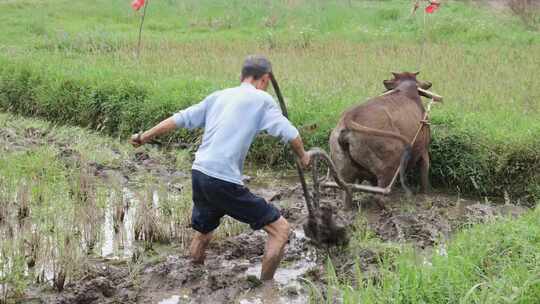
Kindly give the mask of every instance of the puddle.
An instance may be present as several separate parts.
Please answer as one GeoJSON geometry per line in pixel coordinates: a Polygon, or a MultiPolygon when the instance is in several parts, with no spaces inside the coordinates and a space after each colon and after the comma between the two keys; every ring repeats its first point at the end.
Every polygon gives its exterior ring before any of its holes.
{"type": "Polygon", "coordinates": [[[176,295],[167,299],[161,300],[163,301],[158,302],[158,304],[179,304],[180,302],[181,297],[176,295]]]}
{"type": "Polygon", "coordinates": [[[191,293],[187,290],[181,290],[179,293],[171,296],[167,295],[166,297],[161,297],[162,299],[156,302],[152,302],[152,303],[163,304],[185,304],[194,303],[189,295],[191,293]]]}
{"type": "Polygon", "coordinates": [[[264,285],[254,290],[247,293],[243,298],[238,301],[239,304],[303,304],[309,302],[309,298],[305,295],[284,295],[285,291],[280,289],[275,286],[268,284],[269,285],[264,285]]]}
{"type": "Polygon", "coordinates": [[[113,224],[113,214],[112,216],[113,209],[112,202],[114,202],[114,193],[112,193],[111,197],[107,203],[105,210],[105,219],[102,230],[103,234],[103,243],[101,247],[101,256],[106,257],[110,256],[114,254],[115,236],[113,224]]]}
{"type": "Polygon", "coordinates": [[[159,207],[159,196],[158,191],[154,190],[152,193],[152,199],[153,207],[156,209],[160,208],[159,207]]]}
{"type": "MultiPolygon", "coordinates": [[[[311,268],[317,265],[314,251],[309,251],[304,253],[295,261],[291,263],[282,262],[280,266],[277,270],[274,276],[274,281],[285,287],[292,284],[297,285],[297,279],[311,268]]],[[[294,238],[293,236],[287,248],[294,248],[300,245],[299,242],[305,242],[305,234],[301,228],[293,231],[294,238]]],[[[260,262],[246,269],[246,275],[251,275],[259,277],[261,271],[262,265],[260,262]]]]}
{"type": "MultiPolygon", "coordinates": [[[[279,268],[278,269],[275,274],[274,279],[276,282],[284,286],[289,286],[295,283],[299,277],[300,277],[305,273],[311,268],[317,265],[315,262],[307,261],[301,258],[299,261],[290,265],[284,265],[279,268]]],[[[259,277],[261,270],[261,264],[259,264],[248,268],[245,275],[251,275],[259,277]]]]}
{"type": "MultiPolygon", "coordinates": [[[[102,226],[102,242],[100,248],[100,256],[103,257],[113,259],[117,259],[125,257],[125,252],[121,248],[129,247],[129,239],[124,240],[123,236],[134,227],[126,227],[125,223],[129,220],[129,215],[124,213],[124,216],[122,225],[117,224],[118,229],[115,233],[115,225],[114,221],[119,219],[113,218],[113,214],[116,210],[117,206],[114,205],[117,203],[116,193],[111,193],[106,205],[104,215],[104,220],[102,226]]],[[[126,201],[126,195],[123,194],[122,203],[126,201]]],[[[127,211],[124,204],[123,208],[123,212],[127,211]]],[[[133,206],[134,205],[131,201],[129,205],[133,206]]],[[[124,189],[124,193],[125,193],[129,190],[124,189]]]]}
{"type": "MultiPolygon", "coordinates": [[[[239,304],[257,304],[280,303],[306,303],[308,298],[303,286],[299,280],[307,271],[316,266],[317,266],[315,252],[314,250],[308,250],[300,255],[293,262],[282,261],[274,276],[274,282],[270,282],[264,283],[261,287],[251,290],[239,299],[239,304]]],[[[300,228],[294,230],[290,243],[287,248],[293,249],[301,247],[306,240],[304,231],[300,228]]],[[[259,277],[260,275],[262,264],[258,263],[246,269],[245,275],[251,275],[259,277]]]]}
{"type": "Polygon", "coordinates": [[[135,222],[135,218],[138,204],[134,198],[134,194],[126,188],[124,188],[124,200],[128,202],[127,205],[128,206],[124,222],[124,241],[123,243],[124,257],[130,257],[133,255],[134,249],[135,234],[134,232],[135,222]]]}
{"type": "MultiPolygon", "coordinates": [[[[122,220],[122,223],[116,223],[119,231],[115,232],[114,214],[116,207],[114,206],[117,194],[113,193],[110,196],[106,206],[102,231],[103,238],[101,246],[101,257],[112,259],[132,258],[131,257],[134,251],[135,241],[135,223],[137,208],[139,201],[135,198],[135,194],[127,188],[123,188],[122,193],[122,202],[123,217],[116,220],[122,220]]],[[[157,194],[155,194],[153,200],[157,201],[157,194]]]]}

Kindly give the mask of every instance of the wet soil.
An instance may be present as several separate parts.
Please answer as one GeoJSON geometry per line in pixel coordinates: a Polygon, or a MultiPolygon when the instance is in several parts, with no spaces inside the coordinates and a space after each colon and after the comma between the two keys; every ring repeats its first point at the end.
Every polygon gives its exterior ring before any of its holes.
{"type": "MultiPolygon", "coordinates": [[[[316,285],[323,282],[324,267],[328,254],[332,255],[342,269],[350,268],[352,262],[360,260],[361,267],[368,271],[376,271],[379,259],[376,249],[365,248],[358,256],[348,256],[347,250],[325,248],[310,241],[311,231],[304,232],[308,218],[301,191],[292,173],[259,175],[254,172],[247,185],[254,192],[277,206],[293,226],[282,264],[272,282],[264,284],[258,280],[266,236],[263,231],[249,231],[214,241],[210,246],[205,265],[192,265],[184,248],[173,243],[165,246],[156,246],[151,253],[145,252],[143,244],[132,237],[129,250],[117,255],[105,249],[82,265],[82,275],[65,286],[62,292],[56,293],[49,284],[37,284],[28,289],[24,297],[15,301],[19,303],[241,303],[305,303],[307,299],[307,280],[316,285]]],[[[420,249],[429,249],[448,240],[454,232],[470,224],[489,220],[499,215],[519,216],[526,210],[522,207],[464,198],[451,194],[434,192],[409,198],[398,191],[384,199],[383,209],[373,196],[357,194],[355,200],[360,209],[349,211],[343,209],[340,192],[332,190],[322,193],[322,217],[330,215],[346,230],[339,230],[343,235],[325,235],[327,239],[338,238],[337,245],[343,246],[346,237],[355,231],[358,222],[363,222],[376,237],[386,242],[409,243],[420,249]]],[[[58,157],[68,165],[78,164],[89,168],[92,175],[104,180],[117,183],[128,191],[141,172],[152,175],[172,193],[182,192],[190,177],[189,170],[178,171],[174,158],[165,151],[155,157],[144,150],[137,150],[123,159],[118,152],[119,165],[107,165],[85,161],[71,143],[58,141],[49,131],[30,128],[18,129],[0,128],[0,146],[4,153],[31,150],[44,145],[54,145],[59,150],[58,157]]],[[[125,233],[133,235],[133,224],[124,224],[125,233]]],[[[105,213],[102,224],[113,229],[105,213]]]]}

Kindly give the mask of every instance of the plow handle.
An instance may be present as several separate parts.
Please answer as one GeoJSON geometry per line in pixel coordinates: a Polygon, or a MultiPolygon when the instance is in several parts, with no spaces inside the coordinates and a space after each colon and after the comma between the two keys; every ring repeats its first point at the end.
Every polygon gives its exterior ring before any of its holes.
{"type": "MultiPolygon", "coordinates": [[[[302,167],[298,160],[296,162],[296,166],[301,185],[309,214],[312,215],[314,211],[312,203],[311,196],[309,192],[302,167]]],[[[283,115],[288,119],[288,113],[285,102],[277,81],[273,73],[270,73],[270,79],[275,92],[279,102],[283,115]]]]}

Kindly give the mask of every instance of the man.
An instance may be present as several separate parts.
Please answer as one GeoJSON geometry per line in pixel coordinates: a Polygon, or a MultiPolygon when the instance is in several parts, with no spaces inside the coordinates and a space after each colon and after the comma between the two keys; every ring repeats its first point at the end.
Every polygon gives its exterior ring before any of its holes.
{"type": "Polygon", "coordinates": [[[261,280],[271,280],[282,258],[284,248],[290,231],[288,222],[281,216],[278,210],[263,199],[253,194],[243,185],[242,178],[243,163],[252,141],[259,132],[264,131],[289,143],[302,164],[307,167],[310,162],[310,156],[304,149],[302,141],[298,131],[283,115],[272,97],[266,91],[270,82],[271,64],[267,59],[261,56],[249,56],[244,63],[241,74],[241,85],[213,93],[201,102],[182,111],[163,121],[148,131],[132,136],[131,143],[136,147],[145,143],[155,137],[178,128],[204,128],[202,143],[197,152],[192,169],[193,206],[192,213],[192,226],[195,231],[190,248],[191,257],[194,263],[204,263],[206,249],[212,237],[212,231],[218,227],[223,216],[228,215],[242,222],[247,223],[255,230],[264,229],[269,235],[262,264],[261,280]]]}

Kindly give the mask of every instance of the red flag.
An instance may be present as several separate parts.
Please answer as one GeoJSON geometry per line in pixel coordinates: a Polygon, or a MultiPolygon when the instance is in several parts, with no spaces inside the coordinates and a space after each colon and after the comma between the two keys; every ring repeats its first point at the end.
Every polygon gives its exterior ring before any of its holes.
{"type": "Polygon", "coordinates": [[[132,8],[137,11],[142,7],[144,6],[145,2],[145,0],[134,0],[131,4],[132,8]]]}
{"type": "Polygon", "coordinates": [[[425,12],[429,14],[431,14],[433,13],[439,8],[440,4],[440,3],[434,1],[429,3],[431,4],[425,8],[425,12]]]}

